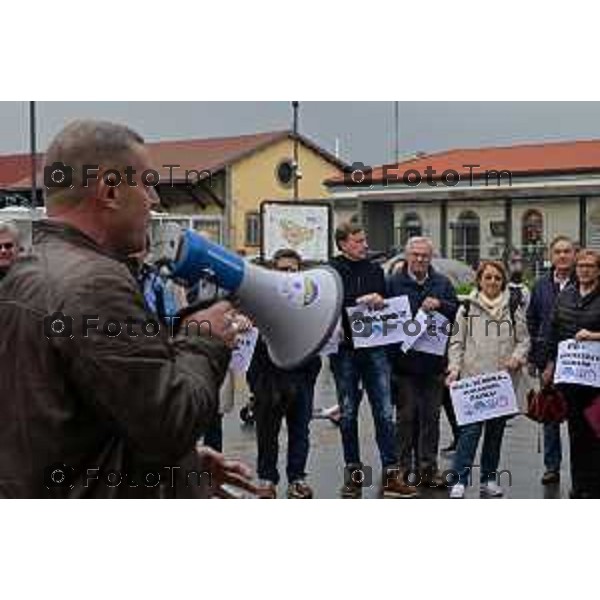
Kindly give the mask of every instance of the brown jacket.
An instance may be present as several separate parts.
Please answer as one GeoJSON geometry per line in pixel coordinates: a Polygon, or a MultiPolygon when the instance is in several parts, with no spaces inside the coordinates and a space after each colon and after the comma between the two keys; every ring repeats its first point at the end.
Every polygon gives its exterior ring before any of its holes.
{"type": "Polygon", "coordinates": [[[0,286],[0,497],[158,497],[157,472],[164,487],[181,459],[188,457],[216,410],[219,389],[231,355],[221,341],[193,333],[172,339],[164,328],[158,332],[149,324],[144,335],[141,324],[151,320],[136,282],[124,263],[100,249],[95,243],[73,227],[45,221],[35,224],[33,256],[18,260],[0,286]],[[61,329],[56,314],[65,314],[63,335],[50,335],[50,324],[55,321],[55,332],[61,329]],[[56,486],[63,470],[66,474],[64,484],[56,486]],[[115,333],[119,324],[122,333],[108,336],[103,330],[115,333]]]}

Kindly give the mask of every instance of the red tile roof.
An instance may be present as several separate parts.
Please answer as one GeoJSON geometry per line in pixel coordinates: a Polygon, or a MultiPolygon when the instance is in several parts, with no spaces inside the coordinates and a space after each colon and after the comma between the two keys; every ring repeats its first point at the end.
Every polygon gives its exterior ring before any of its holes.
{"type": "MultiPolygon", "coordinates": [[[[155,165],[178,165],[182,167],[173,170],[173,178],[185,180],[185,170],[195,169],[199,171],[208,170],[214,173],[235,162],[276,142],[292,136],[291,131],[276,131],[241,136],[187,140],[164,141],[147,144],[155,165]]],[[[31,165],[29,155],[0,156],[0,189],[28,189],[31,185],[31,165]]],[[[315,151],[340,170],[346,165],[304,136],[299,136],[301,143],[315,151]]],[[[38,186],[42,183],[43,155],[40,155],[38,166],[38,186]]],[[[159,168],[162,177],[169,176],[169,168],[159,168]]]]}
{"type": "MultiPolygon", "coordinates": [[[[8,155],[0,156],[0,188],[8,188],[16,183],[26,178],[29,183],[26,187],[31,186],[31,158],[30,154],[14,154],[8,155]]],[[[36,155],[38,168],[39,169],[43,162],[43,155],[36,155]]]]}
{"type": "MultiPolygon", "coordinates": [[[[600,140],[586,140],[588,141],[558,142],[517,145],[505,147],[491,147],[468,149],[456,149],[443,152],[423,155],[401,162],[394,167],[388,165],[385,169],[389,185],[395,183],[399,176],[401,183],[403,174],[412,169],[418,170],[425,182],[426,170],[429,166],[437,172],[431,176],[434,180],[439,178],[444,171],[452,169],[458,172],[462,178],[468,178],[471,171],[467,165],[480,165],[472,168],[473,178],[485,177],[485,170],[508,170],[514,176],[533,176],[600,172],[600,140]]],[[[382,183],[384,176],[384,166],[373,168],[372,179],[373,183],[382,183]]],[[[343,184],[344,180],[342,176],[333,178],[326,183],[333,185],[343,184]]]]}

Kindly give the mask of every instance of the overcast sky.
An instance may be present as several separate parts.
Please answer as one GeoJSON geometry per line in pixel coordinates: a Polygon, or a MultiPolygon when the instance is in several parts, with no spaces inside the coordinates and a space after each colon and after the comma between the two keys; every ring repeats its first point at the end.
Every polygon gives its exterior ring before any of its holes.
{"type": "MultiPolygon", "coordinates": [[[[600,138],[600,102],[400,102],[400,153],[495,145],[504,145],[520,142],[600,138]]],[[[129,124],[149,140],[223,136],[291,128],[292,117],[291,104],[287,102],[43,102],[37,104],[39,150],[44,150],[53,134],[71,119],[79,117],[111,119],[129,124]]],[[[349,162],[361,161],[367,164],[381,164],[392,160],[394,151],[394,102],[300,102],[300,131],[333,152],[338,139],[342,157],[349,162]]],[[[0,102],[0,153],[28,151],[29,146],[29,110],[27,102],[0,102]]]]}

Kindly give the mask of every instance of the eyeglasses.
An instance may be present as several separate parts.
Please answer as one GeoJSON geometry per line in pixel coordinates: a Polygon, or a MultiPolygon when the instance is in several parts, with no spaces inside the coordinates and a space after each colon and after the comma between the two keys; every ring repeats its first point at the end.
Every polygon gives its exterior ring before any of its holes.
{"type": "Polygon", "coordinates": [[[0,243],[0,250],[12,250],[14,247],[14,243],[10,242],[6,243],[0,243]]]}
{"type": "Polygon", "coordinates": [[[594,263],[577,263],[576,266],[576,268],[581,269],[594,269],[598,267],[598,265],[594,263]]]}
{"type": "Polygon", "coordinates": [[[430,254],[414,252],[410,252],[410,255],[416,259],[421,259],[424,261],[428,261],[432,258],[430,254]]]}

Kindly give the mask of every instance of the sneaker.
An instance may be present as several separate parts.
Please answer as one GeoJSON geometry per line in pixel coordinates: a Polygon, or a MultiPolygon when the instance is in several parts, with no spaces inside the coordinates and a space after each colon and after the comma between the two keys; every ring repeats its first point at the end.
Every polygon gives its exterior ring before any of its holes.
{"type": "Polygon", "coordinates": [[[452,499],[463,499],[465,495],[465,486],[460,483],[456,483],[450,490],[449,497],[452,499]]]}
{"type": "Polygon", "coordinates": [[[556,470],[547,470],[544,474],[541,480],[542,485],[551,485],[556,484],[560,482],[560,472],[556,470]]]}
{"type": "Polygon", "coordinates": [[[260,480],[257,482],[257,486],[259,489],[256,495],[258,499],[277,499],[277,486],[272,482],[268,480],[260,480]]]}
{"type": "Polygon", "coordinates": [[[480,485],[480,495],[485,497],[492,498],[498,498],[503,497],[504,493],[501,487],[494,481],[490,480],[485,484],[480,485]]]}
{"type": "Polygon", "coordinates": [[[303,480],[297,480],[289,484],[287,491],[287,499],[312,499],[314,495],[312,488],[303,480]]]}

